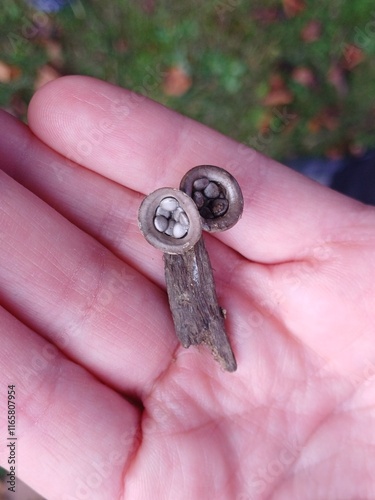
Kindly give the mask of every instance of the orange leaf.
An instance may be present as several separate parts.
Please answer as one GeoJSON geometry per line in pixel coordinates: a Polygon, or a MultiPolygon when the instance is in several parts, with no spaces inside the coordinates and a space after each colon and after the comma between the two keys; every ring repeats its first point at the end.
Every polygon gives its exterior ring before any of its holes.
{"type": "Polygon", "coordinates": [[[0,82],[3,83],[7,83],[11,81],[11,66],[1,61],[0,62],[0,82]]]}
{"type": "Polygon", "coordinates": [[[171,96],[181,96],[185,94],[190,88],[192,84],[192,80],[185,70],[180,66],[175,66],[168,69],[165,76],[163,84],[163,89],[165,94],[171,96]]]}
{"type": "Polygon", "coordinates": [[[60,73],[51,66],[47,64],[39,68],[36,79],[34,83],[34,87],[36,91],[38,89],[47,83],[56,79],[60,77],[61,75],[60,73]]]}
{"type": "Polygon", "coordinates": [[[274,72],[276,73],[271,74],[269,83],[270,89],[268,93],[265,97],[263,101],[264,105],[269,106],[276,106],[288,104],[292,102],[294,97],[291,91],[287,88],[284,80],[280,73],[274,72]]]}
{"type": "Polygon", "coordinates": [[[308,126],[310,132],[315,133],[319,131],[324,128],[324,129],[332,131],[338,127],[339,123],[339,114],[336,108],[328,107],[319,112],[316,116],[309,121],[308,126]]]}
{"type": "Polygon", "coordinates": [[[342,66],[346,69],[351,70],[363,61],[365,57],[363,51],[358,47],[354,45],[350,44],[346,44],[344,47],[343,54],[342,66]]]}
{"type": "Polygon", "coordinates": [[[266,26],[274,23],[280,20],[283,16],[282,10],[278,7],[261,7],[252,11],[251,16],[252,18],[261,24],[266,26]]]}
{"type": "Polygon", "coordinates": [[[347,81],[344,70],[341,65],[335,63],[331,65],[328,71],[328,82],[336,89],[338,94],[342,96],[346,95],[348,91],[348,86],[347,81]]]}
{"type": "Polygon", "coordinates": [[[287,17],[293,17],[297,15],[305,9],[305,4],[303,0],[283,0],[283,5],[284,11],[287,17]]]}
{"type": "Polygon", "coordinates": [[[0,82],[3,83],[7,83],[20,77],[21,73],[21,69],[16,66],[13,66],[6,63],[2,61],[0,61],[0,82]]]}
{"type": "Polygon", "coordinates": [[[286,88],[282,89],[276,90],[271,90],[264,99],[263,101],[264,105],[269,106],[276,106],[290,104],[293,100],[294,97],[291,91],[286,88]]]}
{"type": "Polygon", "coordinates": [[[264,111],[261,116],[258,125],[258,129],[261,133],[265,133],[269,130],[271,122],[272,122],[273,115],[272,114],[270,111],[264,111]]]}
{"type": "Polygon", "coordinates": [[[292,76],[293,80],[302,85],[306,87],[314,87],[316,83],[316,79],[314,74],[312,70],[310,68],[301,66],[302,67],[296,67],[292,72],[292,76]]]}
{"type": "Polygon", "coordinates": [[[311,20],[304,26],[300,33],[302,40],[309,43],[317,40],[321,37],[322,26],[320,22],[315,20],[311,20]]]}
{"type": "Polygon", "coordinates": [[[53,64],[55,66],[60,68],[63,64],[63,53],[61,43],[55,40],[50,39],[46,39],[42,41],[42,43],[46,50],[46,52],[48,56],[49,62],[53,64]]]}
{"type": "Polygon", "coordinates": [[[284,80],[280,73],[274,73],[271,74],[269,82],[270,88],[273,91],[279,90],[283,90],[287,87],[284,80]]]}

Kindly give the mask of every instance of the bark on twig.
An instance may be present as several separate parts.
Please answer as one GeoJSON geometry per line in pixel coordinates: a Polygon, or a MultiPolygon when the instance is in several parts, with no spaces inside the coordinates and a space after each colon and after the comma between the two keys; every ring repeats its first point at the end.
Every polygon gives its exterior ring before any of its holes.
{"type": "Polygon", "coordinates": [[[166,281],[169,300],[177,336],[184,347],[199,344],[206,344],[225,370],[232,372],[236,370],[237,364],[226,333],[222,311],[218,304],[212,270],[202,236],[193,248],[182,254],[174,255],[165,253],[164,257],[166,281]]]}

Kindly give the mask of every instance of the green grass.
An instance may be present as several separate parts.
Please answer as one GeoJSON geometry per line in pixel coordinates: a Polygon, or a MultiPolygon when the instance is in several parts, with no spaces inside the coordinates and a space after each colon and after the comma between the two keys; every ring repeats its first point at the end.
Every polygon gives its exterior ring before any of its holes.
{"type": "Polygon", "coordinates": [[[55,15],[39,14],[27,7],[23,1],[3,0],[1,21],[0,59],[21,69],[21,77],[0,87],[0,106],[10,108],[15,100],[27,103],[32,94],[37,70],[49,60],[42,37],[54,38],[62,45],[64,62],[59,70],[62,74],[84,74],[94,76],[139,91],[240,141],[256,147],[272,157],[281,158],[305,155],[331,154],[333,150],[343,153],[354,146],[371,147],[375,145],[374,129],[375,103],[373,96],[375,85],[375,7],[372,0],[318,2],[306,0],[306,8],[293,18],[284,17],[281,2],[226,0],[155,1],[151,13],[145,6],[153,2],[117,0],[106,4],[100,0],[81,1],[55,15]],[[328,79],[329,68],[335,63],[342,64],[346,45],[356,43],[363,52],[365,59],[347,74],[347,94],[341,95],[328,79]],[[177,97],[165,95],[163,82],[167,69],[176,65],[183,67],[192,76],[192,86],[185,95],[177,97]],[[293,93],[293,101],[289,105],[265,106],[263,101],[269,90],[270,76],[277,71],[282,74],[287,88],[293,93]],[[308,43],[301,41],[300,31],[311,20],[319,20],[323,26],[319,40],[308,43]],[[292,69],[301,66],[308,67],[314,74],[316,83],[311,89],[301,85],[292,79],[292,69]],[[312,130],[311,124],[317,114],[328,109],[337,119],[334,126],[312,130]],[[274,6],[280,14],[275,22],[264,24],[256,18],[258,10],[274,6]],[[277,117],[280,112],[294,117],[286,124],[277,117]],[[38,34],[35,25],[38,20],[43,25],[38,34]]]}

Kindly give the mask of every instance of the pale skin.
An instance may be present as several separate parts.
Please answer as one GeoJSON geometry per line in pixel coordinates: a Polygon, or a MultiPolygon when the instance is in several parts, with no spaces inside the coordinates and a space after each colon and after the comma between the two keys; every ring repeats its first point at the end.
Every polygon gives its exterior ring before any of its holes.
{"type": "Polygon", "coordinates": [[[29,128],[3,112],[0,120],[1,180],[0,212],[1,382],[1,465],[7,466],[7,385],[16,385],[17,451],[17,474],[48,499],[314,499],[370,499],[375,497],[375,239],[375,210],[317,184],[242,145],[153,102],[106,83],[84,77],[65,77],[40,88],[29,105],[29,128]],[[213,266],[220,305],[227,310],[227,329],[239,367],[235,373],[224,372],[205,347],[182,349],[175,337],[164,285],[162,254],[146,242],[137,227],[137,210],[144,195],[160,187],[176,187],[186,171],[198,164],[214,164],[230,170],[242,187],[245,203],[243,218],[232,230],[205,238],[213,266]]]}

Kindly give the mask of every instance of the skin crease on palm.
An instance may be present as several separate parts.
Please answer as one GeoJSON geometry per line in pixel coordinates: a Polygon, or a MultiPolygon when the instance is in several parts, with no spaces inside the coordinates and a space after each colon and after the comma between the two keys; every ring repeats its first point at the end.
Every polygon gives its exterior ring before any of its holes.
{"type": "Polygon", "coordinates": [[[17,474],[48,499],[314,499],[375,499],[375,221],[375,210],[323,187],[248,148],[143,97],[90,77],[63,77],[42,87],[31,100],[27,127],[6,113],[1,112],[0,283],[1,311],[1,435],[0,464],[7,467],[7,385],[16,385],[17,451],[17,474]],[[244,215],[231,231],[204,236],[213,267],[220,305],[227,310],[227,329],[239,368],[235,373],[224,372],[205,346],[182,349],[175,338],[165,288],[162,254],[145,241],[137,226],[137,212],[143,196],[160,187],[177,187],[184,173],[198,164],[214,164],[229,170],[238,180],[244,195],[244,215]]]}

